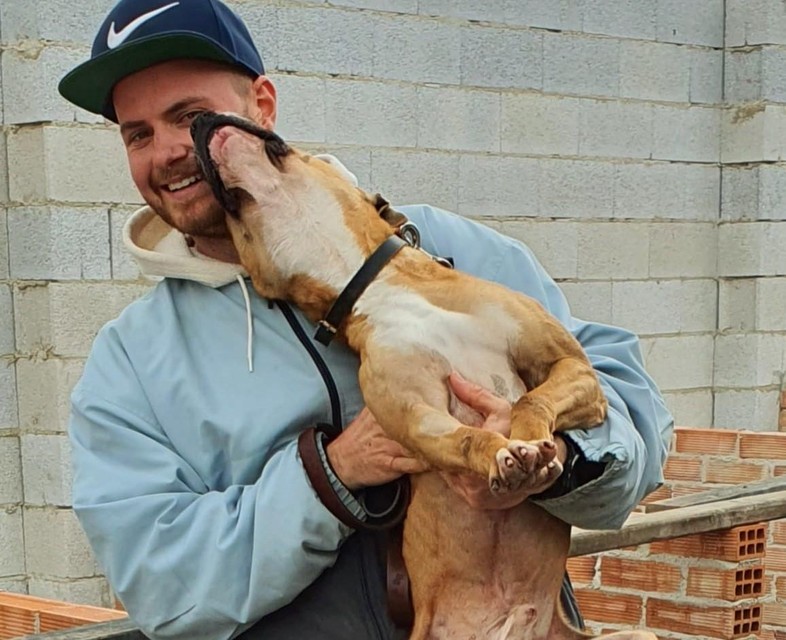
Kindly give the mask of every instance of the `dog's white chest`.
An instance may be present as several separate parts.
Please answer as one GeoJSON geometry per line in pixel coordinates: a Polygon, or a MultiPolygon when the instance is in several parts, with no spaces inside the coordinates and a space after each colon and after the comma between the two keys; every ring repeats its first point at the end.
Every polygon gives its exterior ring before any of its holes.
{"type": "Polygon", "coordinates": [[[494,305],[479,307],[473,314],[451,311],[433,304],[417,292],[402,286],[391,285],[379,279],[368,288],[355,306],[356,311],[367,316],[373,327],[371,338],[377,345],[402,351],[431,352],[444,359],[449,367],[511,401],[518,399],[525,391],[524,386],[517,374],[512,370],[508,347],[517,329],[516,323],[500,308],[494,305]]]}

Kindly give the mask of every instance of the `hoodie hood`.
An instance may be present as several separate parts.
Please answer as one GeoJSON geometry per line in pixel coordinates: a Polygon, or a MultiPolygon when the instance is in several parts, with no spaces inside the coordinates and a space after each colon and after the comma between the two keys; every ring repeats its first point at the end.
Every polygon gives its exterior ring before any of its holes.
{"type": "MultiPolygon", "coordinates": [[[[185,235],[172,227],[156,214],[148,205],[136,211],[127,221],[123,230],[123,243],[136,261],[143,275],[156,279],[161,278],[175,278],[189,280],[214,288],[223,286],[248,275],[242,265],[223,262],[200,254],[188,246],[185,235]]],[[[358,187],[357,178],[334,156],[327,154],[313,156],[333,165],[351,183],[358,187]]]]}

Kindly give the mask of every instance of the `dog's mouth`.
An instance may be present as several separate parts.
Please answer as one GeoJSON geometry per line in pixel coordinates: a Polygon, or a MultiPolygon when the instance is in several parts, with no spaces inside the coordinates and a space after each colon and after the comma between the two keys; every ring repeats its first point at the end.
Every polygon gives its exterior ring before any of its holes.
{"type": "Polygon", "coordinates": [[[277,135],[240,116],[210,112],[203,112],[191,124],[190,130],[194,145],[195,155],[203,175],[210,186],[217,201],[228,214],[239,218],[241,201],[249,194],[240,187],[227,188],[222,181],[218,168],[210,155],[209,144],[217,130],[225,126],[235,127],[262,139],[267,157],[276,168],[281,169],[283,158],[291,152],[289,146],[277,135]]]}

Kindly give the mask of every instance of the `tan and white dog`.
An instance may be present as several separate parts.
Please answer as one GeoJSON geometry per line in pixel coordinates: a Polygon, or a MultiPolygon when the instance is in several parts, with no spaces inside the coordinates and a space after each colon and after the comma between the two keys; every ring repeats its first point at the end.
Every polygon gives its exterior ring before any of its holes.
{"type": "MultiPolygon", "coordinates": [[[[492,492],[511,491],[533,481],[534,473],[560,474],[559,464],[549,464],[555,455],[552,432],[597,425],[605,418],[606,402],[593,369],[576,339],[535,301],[496,284],[445,268],[420,251],[406,246],[391,259],[364,292],[339,328],[337,337],[360,355],[359,380],[366,404],[385,431],[436,470],[412,477],[412,498],[405,522],[403,554],[411,582],[415,619],[411,639],[575,640],[595,637],[571,628],[565,621],[557,603],[570,541],[570,527],[529,501],[503,512],[475,511],[447,487],[440,472],[475,473],[487,478],[492,492]],[[485,387],[494,388],[513,404],[510,438],[471,426],[449,392],[446,380],[452,370],[485,387]]],[[[240,258],[261,297],[292,301],[313,321],[318,323],[365,260],[396,231],[389,221],[396,214],[348,181],[333,165],[288,147],[276,135],[265,132],[264,139],[235,127],[217,128],[205,145],[235,214],[226,218],[240,258]]],[[[631,631],[602,636],[610,640],[656,640],[649,632],[631,631]]]]}

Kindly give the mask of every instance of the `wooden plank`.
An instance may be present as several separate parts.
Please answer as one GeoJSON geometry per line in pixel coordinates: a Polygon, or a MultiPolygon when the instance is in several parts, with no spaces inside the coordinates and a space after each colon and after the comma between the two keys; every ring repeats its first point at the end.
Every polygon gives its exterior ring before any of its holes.
{"type": "Polygon", "coordinates": [[[128,619],[87,625],[65,630],[25,636],[19,640],[31,639],[62,640],[146,640],[146,637],[128,619]]]}
{"type": "Polygon", "coordinates": [[[644,509],[645,513],[652,513],[675,508],[679,508],[714,502],[722,500],[761,495],[775,491],[786,490],[786,475],[753,483],[749,483],[727,487],[720,487],[693,494],[663,500],[645,505],[644,509]]]}
{"type": "Polygon", "coordinates": [[[621,529],[593,531],[575,529],[572,535],[569,556],[578,556],[666,539],[710,531],[727,529],[735,526],[778,519],[786,517],[786,490],[755,496],[749,496],[647,514],[640,514],[629,519],[621,529]]]}

